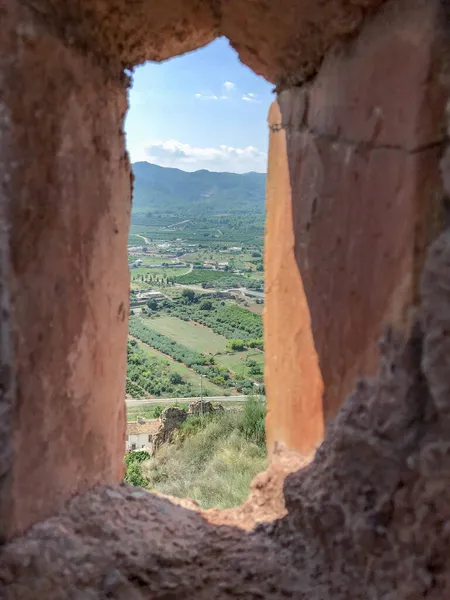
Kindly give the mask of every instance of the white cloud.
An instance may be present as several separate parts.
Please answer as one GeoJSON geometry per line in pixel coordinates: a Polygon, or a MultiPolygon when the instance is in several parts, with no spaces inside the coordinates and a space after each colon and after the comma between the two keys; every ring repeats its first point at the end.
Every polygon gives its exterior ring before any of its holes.
{"type": "Polygon", "coordinates": [[[244,101],[254,103],[259,103],[261,102],[257,99],[257,95],[253,93],[246,93],[248,94],[244,94],[241,99],[244,101]]]}
{"type": "Polygon", "coordinates": [[[166,167],[173,167],[188,171],[207,169],[213,171],[225,171],[241,173],[252,171],[265,172],[267,167],[267,153],[263,152],[252,146],[239,148],[223,145],[216,147],[197,147],[171,139],[164,141],[157,141],[146,144],[138,153],[131,152],[132,161],[145,160],[166,167]]]}
{"type": "Polygon", "coordinates": [[[205,94],[197,93],[196,92],[195,97],[199,99],[214,100],[219,100],[219,98],[217,95],[211,94],[205,94]]]}
{"type": "Polygon", "coordinates": [[[227,81],[222,84],[222,92],[220,95],[211,93],[196,93],[195,96],[197,99],[214,100],[230,100],[230,95],[236,90],[236,86],[233,82],[227,81]]]}

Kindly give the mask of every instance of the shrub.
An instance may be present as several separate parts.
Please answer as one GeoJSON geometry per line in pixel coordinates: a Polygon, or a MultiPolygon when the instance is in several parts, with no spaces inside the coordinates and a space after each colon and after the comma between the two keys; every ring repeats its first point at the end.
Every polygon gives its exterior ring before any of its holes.
{"type": "Polygon", "coordinates": [[[125,458],[125,462],[127,466],[132,464],[133,463],[140,463],[150,458],[150,454],[146,451],[140,450],[142,451],[137,451],[127,454],[125,458]]]}
{"type": "Polygon", "coordinates": [[[207,311],[212,310],[213,306],[212,302],[208,300],[205,300],[201,302],[199,308],[201,309],[199,310],[207,311]]]}
{"type": "Polygon", "coordinates": [[[265,416],[266,412],[265,403],[261,400],[251,397],[244,404],[243,416],[240,425],[241,430],[247,440],[256,444],[261,447],[265,446],[266,439],[265,436],[265,416]]]}
{"type": "Polygon", "coordinates": [[[127,466],[124,481],[131,484],[135,486],[143,487],[147,486],[149,482],[147,478],[143,476],[141,467],[140,463],[134,462],[127,466]]]}
{"type": "Polygon", "coordinates": [[[227,344],[227,348],[228,348],[233,351],[242,351],[245,349],[245,345],[243,340],[237,339],[231,339],[227,344]]]}
{"type": "Polygon", "coordinates": [[[125,458],[126,470],[124,481],[135,486],[146,487],[148,484],[148,479],[143,476],[141,464],[150,458],[149,452],[143,451],[138,451],[127,454],[125,458]]]}

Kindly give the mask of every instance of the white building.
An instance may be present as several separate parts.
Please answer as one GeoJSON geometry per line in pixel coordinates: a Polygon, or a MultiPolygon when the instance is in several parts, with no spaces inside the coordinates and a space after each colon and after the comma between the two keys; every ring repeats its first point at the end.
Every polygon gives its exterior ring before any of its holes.
{"type": "Polygon", "coordinates": [[[155,290],[146,290],[148,291],[138,292],[135,297],[139,300],[149,299],[152,298],[156,300],[163,299],[164,295],[160,292],[155,290]]]}
{"type": "Polygon", "coordinates": [[[127,422],[126,451],[129,452],[135,450],[149,450],[151,451],[153,443],[153,438],[160,426],[160,422],[158,418],[157,420],[151,420],[139,422],[127,422]]]}

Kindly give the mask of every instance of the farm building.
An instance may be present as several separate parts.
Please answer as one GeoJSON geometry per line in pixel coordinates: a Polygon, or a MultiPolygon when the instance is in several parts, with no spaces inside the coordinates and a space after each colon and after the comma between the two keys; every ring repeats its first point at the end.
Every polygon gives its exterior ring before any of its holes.
{"type": "Polygon", "coordinates": [[[136,296],[138,300],[153,299],[157,300],[165,298],[163,294],[155,290],[147,290],[149,291],[144,291],[136,294],[136,296]]]}

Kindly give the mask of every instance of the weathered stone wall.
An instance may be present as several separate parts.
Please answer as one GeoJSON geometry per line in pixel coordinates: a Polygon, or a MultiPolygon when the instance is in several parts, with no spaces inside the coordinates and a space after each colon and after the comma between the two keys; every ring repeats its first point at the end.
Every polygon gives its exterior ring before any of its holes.
{"type": "Polygon", "coordinates": [[[280,86],[290,86],[314,75],[326,51],[335,41],[356,34],[364,20],[386,0],[279,0],[275,3],[271,0],[170,0],[157,2],[110,0],[106,3],[100,0],[24,0],[39,20],[48,25],[64,39],[83,53],[87,52],[106,68],[116,73],[121,69],[131,68],[147,60],[160,61],[195,49],[208,43],[220,35],[226,36],[239,55],[240,59],[257,73],[280,86]]]}
{"type": "Polygon", "coordinates": [[[128,309],[128,271],[126,251],[130,206],[130,176],[122,129],[126,100],[126,86],[120,79],[114,80],[42,28],[18,2],[8,0],[0,6],[0,168],[1,283],[2,287],[0,438],[0,535],[24,530],[31,523],[55,512],[68,497],[99,482],[116,482],[122,477],[124,446],[124,378],[128,309]]]}
{"type": "Polygon", "coordinates": [[[204,45],[219,35],[227,35],[245,63],[283,88],[312,75],[334,42],[358,31],[364,21],[384,0],[334,0],[325,4],[319,0],[284,0],[276,6],[268,0],[255,5],[253,0],[226,1],[214,0],[172,0],[162,3],[85,0],[4,0],[0,4],[0,182],[1,320],[0,487],[0,535],[9,536],[59,509],[66,499],[98,482],[106,483],[121,480],[124,445],[124,387],[128,294],[126,246],[130,204],[130,176],[122,131],[128,78],[122,71],[149,59],[162,60],[204,45]]]}
{"type": "Polygon", "coordinates": [[[0,494],[0,534],[8,537],[58,510],[69,497],[96,484],[120,481],[124,446],[124,396],[128,294],[126,246],[130,204],[130,177],[122,130],[128,81],[122,71],[148,59],[161,60],[203,45],[223,33],[246,64],[278,85],[279,101],[272,111],[268,198],[266,345],[267,349],[268,437],[271,447],[277,441],[307,453],[323,438],[324,430],[357,375],[374,372],[377,339],[386,321],[408,330],[425,248],[441,226],[444,195],[437,166],[446,140],[444,111],[447,100],[447,3],[441,0],[282,0],[276,4],[269,0],[172,0],[162,3],[86,0],[4,0],[0,5],[0,303],[1,307],[0,494]]]}
{"type": "Polygon", "coordinates": [[[266,383],[269,405],[267,424],[269,445],[279,441],[308,454],[322,438],[322,433],[359,376],[375,373],[377,361],[377,342],[385,325],[391,324],[407,332],[417,299],[418,283],[426,248],[442,227],[444,197],[438,163],[446,143],[445,111],[448,95],[447,65],[449,41],[442,28],[446,23],[443,4],[436,0],[390,1],[367,23],[357,38],[337,45],[327,54],[316,78],[300,87],[281,92],[269,120],[271,131],[267,203],[268,214],[266,252],[267,293],[266,322],[266,383]]]}
{"type": "Polygon", "coordinates": [[[81,598],[98,599],[166,600],[187,597],[202,599],[329,600],[420,600],[447,600],[450,592],[450,376],[448,367],[449,345],[450,234],[449,230],[432,247],[423,278],[421,308],[410,338],[388,335],[383,342],[379,373],[373,381],[361,382],[343,406],[311,463],[302,469],[301,458],[291,453],[277,455],[269,470],[255,478],[248,502],[237,509],[202,511],[191,501],[174,501],[131,486],[100,486],[73,499],[61,514],[35,526],[27,535],[0,548],[0,598],[10,600],[81,598]]]}
{"type": "Polygon", "coordinates": [[[267,208],[265,246],[265,278],[266,296],[264,316],[265,346],[265,380],[267,400],[266,432],[269,450],[273,449],[274,445],[281,442],[286,446],[307,454],[324,436],[324,423],[322,403],[323,385],[318,355],[315,349],[307,298],[295,255],[295,233],[293,225],[293,203],[286,146],[286,131],[281,125],[281,114],[276,101],[270,109],[269,124],[271,131],[267,185],[267,208]]]}

